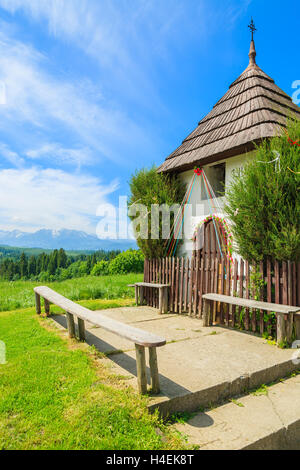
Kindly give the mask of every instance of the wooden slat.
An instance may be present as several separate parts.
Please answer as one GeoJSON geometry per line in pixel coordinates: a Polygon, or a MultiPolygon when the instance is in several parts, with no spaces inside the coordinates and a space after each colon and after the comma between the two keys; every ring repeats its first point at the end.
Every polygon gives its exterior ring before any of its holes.
{"type": "Polygon", "coordinates": [[[300,307],[291,306],[264,302],[254,300],[250,299],[243,299],[231,296],[222,295],[218,294],[211,293],[209,294],[204,294],[202,298],[212,301],[218,301],[230,304],[230,305],[243,306],[247,306],[248,308],[261,309],[267,311],[285,314],[293,313],[294,314],[300,314],[300,307]]]}
{"type": "MultiPolygon", "coordinates": [[[[221,289],[220,294],[223,295],[225,294],[225,261],[223,256],[221,264],[221,289]]],[[[222,303],[220,306],[220,323],[223,324],[225,323],[224,318],[224,306],[222,303]]]]}
{"type": "MultiPolygon", "coordinates": [[[[272,301],[272,264],[270,259],[268,257],[267,264],[267,302],[271,303],[272,301]]],[[[270,316],[267,323],[267,330],[270,335],[272,334],[272,322],[270,318],[270,316]]]]}
{"type": "MultiPolygon", "coordinates": [[[[256,316],[256,311],[252,309],[251,324],[251,328],[252,332],[256,332],[257,325],[256,316]]],[[[251,289],[251,295],[252,299],[255,299],[256,293],[256,287],[252,284],[250,291],[251,289]]],[[[256,264],[253,264],[252,269],[253,267],[253,272],[256,272],[257,266],[256,268],[256,264]]]]}
{"type": "Polygon", "coordinates": [[[190,317],[192,313],[192,309],[193,291],[193,286],[194,268],[194,256],[191,260],[190,267],[189,287],[189,313],[190,317]]]}
{"type": "Polygon", "coordinates": [[[267,300],[268,302],[272,302],[272,270],[271,261],[269,258],[267,261],[267,300]]]}
{"type": "Polygon", "coordinates": [[[203,304],[202,297],[204,290],[204,283],[205,279],[204,268],[204,261],[203,256],[200,261],[200,271],[199,290],[199,295],[198,314],[199,318],[202,318],[203,304]]]}
{"type": "MultiPolygon", "coordinates": [[[[218,259],[216,256],[214,263],[214,293],[218,293],[218,288],[219,270],[219,264],[218,259]]],[[[213,322],[215,323],[217,320],[217,312],[218,306],[217,302],[214,303],[213,316],[213,322]]]]}
{"type": "MultiPolygon", "coordinates": [[[[238,294],[237,288],[238,280],[238,261],[239,260],[235,259],[234,264],[233,283],[232,287],[233,291],[232,294],[233,296],[237,296],[238,294]]],[[[236,317],[236,308],[234,305],[232,308],[232,325],[233,327],[238,323],[236,317]]]]}
{"type": "Polygon", "coordinates": [[[297,305],[300,305],[300,262],[298,262],[297,265],[297,301],[297,305]]]}
{"type": "MultiPolygon", "coordinates": [[[[155,283],[158,283],[158,259],[156,259],[155,262],[155,283]]],[[[155,307],[158,308],[159,308],[159,298],[158,300],[159,291],[156,290],[154,294],[155,296],[155,307]]]]}
{"type": "Polygon", "coordinates": [[[184,312],[187,312],[188,304],[188,293],[189,281],[190,263],[189,259],[187,259],[185,268],[185,272],[184,289],[184,312]]]}
{"type": "Polygon", "coordinates": [[[275,281],[275,303],[278,304],[280,303],[280,273],[279,262],[277,261],[275,261],[274,269],[275,281]]]}
{"type": "Polygon", "coordinates": [[[177,258],[176,263],[176,267],[175,286],[175,310],[174,308],[175,313],[178,313],[179,309],[178,307],[179,297],[179,283],[180,267],[180,263],[179,258],[177,258]]]}
{"type": "Polygon", "coordinates": [[[140,287],[144,287],[157,288],[170,287],[170,284],[164,284],[152,283],[138,282],[133,285],[135,285],[140,287]]]}
{"type": "Polygon", "coordinates": [[[292,305],[297,305],[297,298],[296,285],[297,287],[296,278],[296,263],[294,262],[292,262],[292,276],[291,280],[292,286],[292,305]]]}
{"type": "MultiPolygon", "coordinates": [[[[262,310],[260,310],[260,334],[263,335],[265,327],[264,320],[264,311],[262,310]]],[[[260,272],[261,278],[263,281],[264,277],[264,266],[263,262],[260,262],[260,272]]],[[[264,287],[262,287],[261,289],[260,287],[259,297],[262,302],[264,299],[264,287]]]]}
{"type": "Polygon", "coordinates": [[[282,303],[285,305],[289,304],[288,303],[288,294],[287,275],[287,264],[286,262],[282,262],[282,303]]]}
{"type": "MultiPolygon", "coordinates": [[[[230,287],[231,279],[230,264],[230,260],[231,259],[227,258],[226,267],[226,295],[229,296],[230,296],[230,287]]],[[[225,322],[226,326],[229,326],[230,322],[230,312],[229,305],[227,305],[225,318],[225,322]]]]}
{"type": "Polygon", "coordinates": [[[195,317],[197,315],[198,297],[198,292],[199,274],[199,258],[197,255],[196,259],[195,268],[194,284],[193,288],[194,292],[193,299],[193,313],[195,317]]]}
{"type": "Polygon", "coordinates": [[[180,282],[179,301],[179,313],[182,314],[183,302],[184,281],[184,260],[185,262],[184,258],[181,258],[180,271],[180,282]]]}
{"type": "Polygon", "coordinates": [[[288,301],[288,305],[293,305],[293,301],[292,282],[292,264],[289,260],[288,262],[287,269],[287,276],[288,274],[287,283],[288,301]]]}
{"type": "Polygon", "coordinates": [[[49,302],[51,302],[70,314],[74,315],[82,320],[88,321],[90,323],[99,326],[104,329],[124,338],[136,344],[147,347],[156,347],[166,345],[166,340],[153,334],[120,322],[108,317],[107,317],[100,313],[96,313],[91,311],[86,308],[79,305],[66,298],[47,287],[36,287],[34,291],[49,302]]]}
{"type": "MultiPolygon", "coordinates": [[[[240,260],[239,279],[239,296],[240,298],[244,298],[244,260],[242,259],[240,260]]],[[[239,318],[238,319],[238,324],[240,328],[242,325],[241,312],[242,314],[242,307],[240,307],[238,311],[239,318]]]]}
{"type": "MultiPolygon", "coordinates": [[[[246,288],[245,293],[246,299],[249,299],[250,297],[250,268],[249,263],[247,260],[245,264],[245,268],[246,274],[245,272],[246,282],[246,288]]],[[[250,313],[248,307],[245,312],[245,327],[246,331],[249,331],[250,329],[250,313]]]]}
{"type": "MultiPolygon", "coordinates": [[[[172,287],[172,260],[171,256],[168,260],[169,279],[169,282],[172,287]]],[[[170,290],[169,301],[169,311],[172,312],[173,312],[172,297],[172,289],[170,290]]]]}
{"type": "Polygon", "coordinates": [[[175,259],[176,258],[172,257],[172,275],[171,280],[172,278],[171,285],[171,300],[172,310],[170,311],[174,312],[175,311],[174,306],[175,308],[175,278],[175,259]]]}

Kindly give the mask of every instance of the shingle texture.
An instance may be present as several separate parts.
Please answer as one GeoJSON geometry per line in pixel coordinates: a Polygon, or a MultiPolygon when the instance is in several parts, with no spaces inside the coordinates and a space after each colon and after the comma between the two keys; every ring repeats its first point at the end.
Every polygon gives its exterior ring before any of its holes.
{"type": "Polygon", "coordinates": [[[254,144],[259,142],[263,139],[272,137],[277,134],[286,123],[287,117],[296,117],[300,120],[300,109],[285,92],[280,89],[271,78],[258,67],[255,61],[256,52],[253,41],[250,50],[250,64],[240,77],[232,84],[223,98],[219,100],[210,113],[200,121],[197,127],[165,161],[158,170],[162,172],[182,171],[186,169],[227,158],[236,155],[245,153],[254,149],[254,144]]]}

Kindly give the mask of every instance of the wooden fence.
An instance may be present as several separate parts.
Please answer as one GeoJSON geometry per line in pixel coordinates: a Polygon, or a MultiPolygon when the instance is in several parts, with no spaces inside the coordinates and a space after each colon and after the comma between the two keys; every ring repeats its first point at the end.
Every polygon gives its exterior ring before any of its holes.
{"type": "MultiPolygon", "coordinates": [[[[169,307],[170,312],[181,314],[188,314],[193,317],[202,318],[202,295],[206,293],[216,293],[235,296],[242,298],[253,298],[263,301],[286,305],[300,306],[300,263],[288,262],[274,262],[269,260],[256,266],[242,260],[226,260],[221,262],[217,259],[201,259],[197,257],[192,259],[182,258],[169,258],[145,260],[144,271],[144,282],[170,284],[169,307]]],[[[214,319],[216,323],[262,334],[266,332],[275,337],[276,327],[275,315],[267,315],[262,311],[251,311],[247,309],[231,306],[221,305],[215,302],[214,307],[214,319]]],[[[147,305],[158,308],[158,294],[152,289],[145,289],[145,296],[147,305]]]]}

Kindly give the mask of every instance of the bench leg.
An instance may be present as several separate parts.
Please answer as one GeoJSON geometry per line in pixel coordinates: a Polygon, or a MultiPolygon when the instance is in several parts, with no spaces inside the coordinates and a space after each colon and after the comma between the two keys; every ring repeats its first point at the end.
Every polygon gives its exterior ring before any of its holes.
{"type": "Polygon", "coordinates": [[[283,315],[285,314],[277,314],[277,343],[278,345],[282,345],[286,342],[289,346],[290,345],[292,341],[293,329],[293,314],[283,315]]]}
{"type": "Polygon", "coordinates": [[[49,316],[50,314],[50,302],[46,299],[44,299],[44,303],[45,311],[46,316],[49,316]]]}
{"type": "Polygon", "coordinates": [[[162,314],[164,309],[164,305],[163,307],[164,301],[164,290],[163,288],[159,288],[159,314],[162,314]]]}
{"type": "Polygon", "coordinates": [[[36,293],[35,294],[35,299],[36,311],[37,315],[41,315],[41,304],[40,295],[36,293]]]}
{"type": "Polygon", "coordinates": [[[300,340],[300,316],[295,316],[294,322],[295,322],[296,339],[296,340],[300,340]]]}
{"type": "Polygon", "coordinates": [[[146,368],[145,351],[145,347],[135,344],[136,353],[137,375],[138,389],[139,393],[143,395],[147,394],[147,385],[146,368]]]}
{"type": "Polygon", "coordinates": [[[159,394],[160,392],[159,377],[158,370],[157,355],[156,348],[154,347],[149,347],[149,362],[151,378],[151,387],[154,394],[159,394]]]}
{"type": "Polygon", "coordinates": [[[139,302],[139,290],[138,286],[135,286],[135,302],[137,306],[139,302]]]}
{"type": "Polygon", "coordinates": [[[211,318],[212,314],[211,309],[211,303],[209,300],[205,299],[202,300],[204,300],[203,307],[203,327],[207,327],[211,326],[211,318]]]}
{"type": "Polygon", "coordinates": [[[84,342],[86,340],[85,331],[85,323],[83,319],[78,318],[78,330],[79,340],[84,342]]]}
{"type": "Polygon", "coordinates": [[[75,336],[75,327],[74,316],[71,314],[67,312],[66,313],[67,323],[68,333],[70,338],[74,338],[75,336]]]}

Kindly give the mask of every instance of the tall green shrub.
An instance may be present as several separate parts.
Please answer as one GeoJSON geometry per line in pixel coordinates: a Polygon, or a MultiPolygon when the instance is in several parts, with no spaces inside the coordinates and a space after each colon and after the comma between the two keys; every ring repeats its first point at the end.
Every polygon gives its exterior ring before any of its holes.
{"type": "Polygon", "coordinates": [[[300,121],[290,121],[288,125],[287,134],[284,132],[279,136],[264,142],[258,147],[255,159],[247,164],[242,171],[234,173],[232,182],[226,194],[227,202],[225,209],[232,223],[232,229],[239,252],[245,259],[259,261],[269,257],[279,260],[300,260],[300,174],[300,148],[296,141],[300,142],[300,121]],[[280,162],[270,163],[280,155],[280,162]]]}
{"type": "MultiPolygon", "coordinates": [[[[160,206],[165,204],[171,207],[175,204],[181,205],[186,191],[185,186],[178,177],[157,173],[157,169],[154,165],[152,168],[139,170],[131,177],[130,184],[131,195],[129,201],[129,207],[133,204],[142,204],[147,207],[148,211],[147,219],[148,219],[148,239],[137,238],[137,244],[144,254],[146,258],[152,258],[165,256],[166,239],[162,239],[162,222],[160,216],[160,228],[159,239],[155,240],[151,238],[151,205],[158,205],[160,206]]],[[[171,213],[171,227],[175,216],[171,213]]],[[[134,221],[134,216],[130,218],[134,221]]]]}

